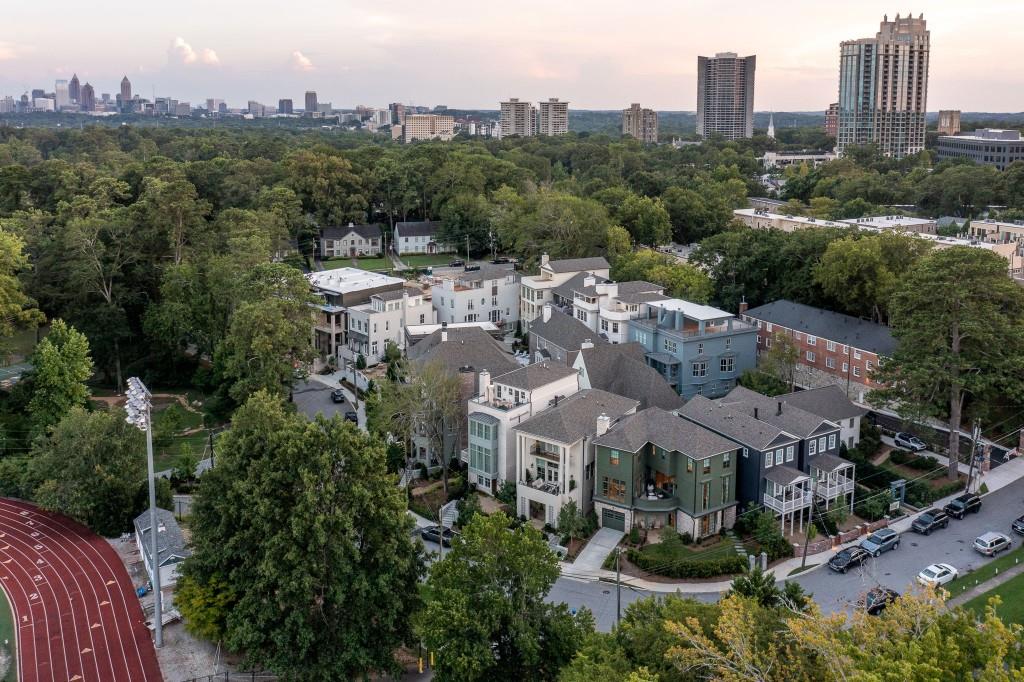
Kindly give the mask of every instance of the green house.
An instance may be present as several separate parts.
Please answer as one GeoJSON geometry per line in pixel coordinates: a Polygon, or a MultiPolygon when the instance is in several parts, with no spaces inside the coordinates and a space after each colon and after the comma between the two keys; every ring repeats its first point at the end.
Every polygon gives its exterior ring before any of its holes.
{"type": "Polygon", "coordinates": [[[650,408],[634,415],[628,416],[595,440],[595,478],[594,507],[602,526],[627,531],[633,528],[673,528],[680,533],[689,533],[696,539],[717,533],[723,528],[732,528],[736,514],[736,473],[739,446],[707,429],[660,408],[650,408]]]}

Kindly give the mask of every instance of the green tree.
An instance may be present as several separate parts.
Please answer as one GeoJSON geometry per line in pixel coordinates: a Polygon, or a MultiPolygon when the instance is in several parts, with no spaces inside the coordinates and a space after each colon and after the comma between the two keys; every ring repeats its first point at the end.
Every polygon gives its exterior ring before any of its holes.
{"type": "Polygon", "coordinates": [[[780,331],[775,333],[771,339],[771,347],[760,355],[760,367],[763,372],[785,384],[790,392],[795,390],[796,369],[800,355],[799,348],[788,334],[780,331]]]}
{"type": "Polygon", "coordinates": [[[705,304],[710,299],[713,288],[712,282],[706,274],[694,266],[676,261],[672,256],[649,249],[641,249],[620,256],[615,260],[611,273],[615,281],[625,281],[644,280],[663,286],[667,295],[705,304]]]}
{"type": "Polygon", "coordinates": [[[23,292],[18,276],[20,272],[30,268],[28,258],[23,254],[24,242],[18,236],[0,228],[0,360],[7,355],[6,342],[18,329],[33,328],[42,322],[45,316],[35,307],[35,302],[23,292]]]}
{"type": "Polygon", "coordinates": [[[509,531],[510,518],[500,512],[490,516],[477,515],[464,530],[444,559],[432,565],[425,588],[426,599],[425,608],[417,618],[417,629],[427,649],[435,653],[435,675],[438,680],[552,680],[577,651],[585,636],[593,631],[593,617],[585,608],[573,616],[564,604],[554,605],[547,602],[545,596],[559,575],[558,562],[537,530],[528,525],[509,531]]]}
{"type": "Polygon", "coordinates": [[[608,228],[606,242],[607,260],[614,266],[618,259],[627,256],[632,253],[632,239],[629,233],[625,228],[614,225],[608,228]]]}
{"type": "Polygon", "coordinates": [[[953,247],[936,251],[921,259],[907,274],[892,299],[892,327],[897,346],[891,358],[882,363],[874,378],[886,384],[888,388],[870,394],[872,402],[894,404],[901,413],[909,416],[926,415],[947,417],[949,428],[949,478],[954,481],[958,475],[961,419],[965,401],[969,399],[981,402],[990,401],[996,396],[1020,398],[1022,394],[1020,377],[1024,375],[1024,291],[1007,276],[1007,261],[991,251],[966,247],[953,247]]]}
{"type": "Polygon", "coordinates": [[[284,164],[290,186],[302,204],[304,210],[315,217],[320,226],[344,224],[350,221],[360,223],[366,220],[367,201],[362,181],[353,171],[351,163],[346,159],[339,156],[307,150],[300,150],[289,155],[284,164]]]}
{"type": "Polygon", "coordinates": [[[582,514],[574,500],[570,500],[561,506],[557,520],[557,528],[560,535],[569,538],[570,542],[574,539],[580,538],[584,535],[587,524],[585,516],[582,514]]]}
{"type": "Polygon", "coordinates": [[[85,383],[92,375],[93,365],[90,355],[88,338],[61,320],[54,320],[48,335],[36,346],[31,357],[33,393],[28,408],[35,431],[41,433],[61,420],[72,408],[86,405],[90,393],[85,383]]]}
{"type": "Polygon", "coordinates": [[[355,679],[374,671],[396,673],[395,649],[411,637],[410,615],[419,605],[418,579],[422,574],[422,561],[402,492],[386,472],[384,445],[340,418],[309,420],[286,409],[282,401],[261,390],[236,412],[230,429],[218,442],[217,467],[203,475],[193,509],[193,555],[184,563],[184,578],[195,595],[180,604],[185,621],[204,633],[222,633],[227,648],[244,653],[246,665],[275,672],[286,679],[317,680],[355,679]],[[214,601],[215,588],[230,598],[214,601]]]}

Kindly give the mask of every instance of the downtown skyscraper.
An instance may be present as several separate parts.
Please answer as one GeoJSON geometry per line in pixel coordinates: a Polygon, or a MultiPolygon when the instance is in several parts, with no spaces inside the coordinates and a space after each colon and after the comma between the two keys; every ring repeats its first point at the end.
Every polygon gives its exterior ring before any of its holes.
{"type": "Polygon", "coordinates": [[[841,42],[837,152],[841,154],[850,145],[874,144],[884,155],[900,158],[923,151],[925,141],[930,34],[922,14],[918,18],[897,16],[893,22],[885,16],[875,37],[841,42]]]}
{"type": "Polygon", "coordinates": [[[697,134],[705,138],[716,134],[728,139],[750,138],[753,134],[753,109],[756,56],[738,57],[737,53],[718,53],[713,58],[698,56],[698,85],[696,122],[697,134]]]}

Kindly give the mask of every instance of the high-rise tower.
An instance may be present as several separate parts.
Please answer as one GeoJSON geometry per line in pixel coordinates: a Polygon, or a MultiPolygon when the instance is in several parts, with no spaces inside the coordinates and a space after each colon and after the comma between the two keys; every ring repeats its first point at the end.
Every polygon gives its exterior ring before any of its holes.
{"type": "Polygon", "coordinates": [[[629,109],[624,109],[622,113],[622,134],[630,136],[642,142],[649,143],[658,143],[658,117],[657,112],[647,108],[641,108],[640,103],[632,103],[629,109]]]}
{"type": "Polygon", "coordinates": [[[95,110],[95,94],[93,86],[87,82],[81,88],[80,107],[82,111],[90,112],[95,110]]]}
{"type": "Polygon", "coordinates": [[[750,138],[753,134],[753,109],[756,56],[738,57],[737,53],[718,53],[713,58],[698,56],[698,85],[696,123],[698,136],[707,137],[718,133],[727,139],[750,138]]]}
{"type": "Polygon", "coordinates": [[[76,74],[74,74],[68,86],[68,94],[72,103],[76,103],[80,102],[81,92],[80,82],[76,74]]]}

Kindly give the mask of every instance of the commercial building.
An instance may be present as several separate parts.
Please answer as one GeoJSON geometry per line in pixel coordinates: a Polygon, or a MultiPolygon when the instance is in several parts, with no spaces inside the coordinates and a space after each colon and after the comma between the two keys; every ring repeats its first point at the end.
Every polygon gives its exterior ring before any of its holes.
{"type": "Polygon", "coordinates": [[[1024,222],[1004,222],[993,220],[975,220],[970,222],[969,229],[970,236],[988,243],[997,244],[1006,244],[1011,243],[1024,244],[1024,222]]]}
{"type": "Polygon", "coordinates": [[[408,143],[417,140],[439,139],[445,141],[450,141],[454,136],[455,118],[449,115],[425,114],[405,114],[405,121],[401,126],[401,138],[404,143],[408,143]]]}
{"type": "Polygon", "coordinates": [[[537,126],[537,112],[530,102],[520,102],[518,98],[511,98],[500,103],[500,125],[501,137],[517,135],[522,137],[535,135],[537,126]]]}
{"type": "Polygon", "coordinates": [[[884,155],[901,158],[924,150],[930,46],[930,33],[923,18],[902,17],[898,14],[892,22],[885,16],[875,37],[844,41],[841,45],[837,150],[840,154],[850,145],[874,144],[884,155]]]}
{"type": "Polygon", "coordinates": [[[958,110],[940,110],[938,116],[937,132],[941,135],[958,135],[961,130],[961,112],[958,110]]]}
{"type": "Polygon", "coordinates": [[[69,92],[68,81],[63,79],[58,79],[55,83],[55,109],[60,110],[67,108],[71,102],[69,92]]]}
{"type": "Polygon", "coordinates": [[[406,328],[411,325],[433,324],[437,321],[431,302],[431,291],[417,286],[407,285],[401,289],[372,294],[368,303],[353,306],[348,309],[347,322],[347,345],[342,348],[341,355],[344,360],[355,361],[361,354],[369,367],[378,364],[383,358],[389,341],[403,352],[407,346],[406,328]]]}
{"type": "Polygon", "coordinates": [[[1024,161],[1024,141],[1019,130],[979,129],[966,134],[956,135],[944,135],[939,137],[936,151],[939,160],[964,158],[973,160],[976,164],[993,166],[1000,170],[1004,170],[1011,164],[1017,161],[1024,161]]]}
{"type": "Polygon", "coordinates": [[[397,103],[392,103],[388,105],[391,118],[391,125],[401,125],[405,123],[406,109],[405,104],[397,103]]]}
{"type": "Polygon", "coordinates": [[[80,110],[87,112],[94,111],[96,106],[95,97],[95,92],[93,86],[87,82],[81,88],[80,110]]]}
{"type": "Polygon", "coordinates": [[[74,74],[68,85],[68,91],[69,97],[72,103],[80,103],[81,93],[81,85],[76,73],[74,74]]]}
{"type": "Polygon", "coordinates": [[[656,111],[646,108],[641,108],[640,103],[633,103],[630,107],[622,111],[622,136],[630,136],[642,142],[654,144],[658,142],[658,116],[656,111]]]}
{"type": "Polygon", "coordinates": [[[840,220],[838,221],[864,230],[908,232],[912,233],[934,235],[937,230],[937,221],[933,219],[912,217],[899,215],[889,215],[885,216],[867,216],[855,219],[840,220]]]}
{"type": "Polygon", "coordinates": [[[713,397],[723,395],[735,387],[738,377],[756,364],[756,326],[740,320],[730,313],[716,308],[679,299],[668,299],[647,303],[648,316],[628,320],[629,341],[638,343],[644,348],[647,364],[657,370],[673,389],[686,400],[698,394],[713,397]]]}
{"type": "Polygon", "coordinates": [[[561,101],[557,98],[549,98],[548,102],[543,101],[539,103],[538,127],[538,134],[548,136],[560,135],[568,133],[568,102],[561,101]]]}
{"type": "Polygon", "coordinates": [[[753,134],[753,111],[756,56],[740,57],[734,52],[717,53],[714,57],[698,56],[698,82],[696,124],[697,134],[703,138],[719,135],[727,139],[751,138],[753,134]]]}
{"type": "Polygon", "coordinates": [[[835,103],[831,103],[826,111],[824,127],[826,134],[834,138],[837,137],[839,122],[839,102],[835,103]]]}
{"type": "Polygon", "coordinates": [[[440,227],[440,223],[435,221],[396,222],[393,233],[392,250],[399,255],[414,254],[434,254],[455,252],[454,246],[436,241],[436,235],[440,227]]]}
{"type": "Polygon", "coordinates": [[[293,100],[289,98],[283,98],[279,99],[278,106],[277,110],[278,114],[289,115],[293,115],[294,112],[293,107],[293,100]]]}
{"type": "Polygon", "coordinates": [[[766,151],[759,160],[765,169],[769,170],[791,166],[807,164],[813,167],[829,162],[838,158],[836,154],[828,152],[780,152],[766,151]]]}
{"type": "Polygon", "coordinates": [[[347,226],[329,226],[322,229],[320,235],[320,258],[372,256],[379,256],[382,251],[382,232],[380,226],[375,224],[366,224],[356,225],[350,222],[347,226]]]}
{"type": "Polygon", "coordinates": [[[519,274],[508,267],[488,266],[479,269],[435,276],[432,279],[434,308],[439,322],[468,322],[489,321],[501,327],[507,324],[514,324],[519,318],[519,274]]]}
{"type": "Polygon", "coordinates": [[[304,101],[304,112],[306,116],[310,116],[315,113],[319,113],[317,94],[315,91],[306,91],[304,101]]]}
{"type": "Polygon", "coordinates": [[[546,254],[542,254],[538,275],[521,277],[520,318],[525,329],[534,320],[539,317],[545,304],[554,302],[554,290],[565,284],[573,277],[584,273],[605,279],[609,277],[610,265],[603,257],[553,260],[546,254]]]}

